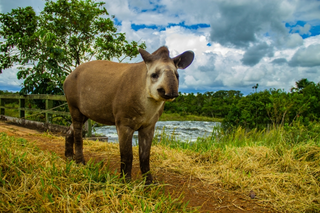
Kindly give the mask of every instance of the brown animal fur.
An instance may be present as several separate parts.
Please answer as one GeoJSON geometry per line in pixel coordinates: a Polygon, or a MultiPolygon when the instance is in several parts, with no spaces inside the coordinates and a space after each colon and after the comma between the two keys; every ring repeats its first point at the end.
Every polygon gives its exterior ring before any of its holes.
{"type": "Polygon", "coordinates": [[[133,156],[132,151],[132,138],[134,131],[138,131],[140,168],[143,175],[146,175],[147,183],[152,183],[152,177],[149,172],[150,168],[149,163],[151,144],[153,138],[155,125],[163,111],[165,101],[171,101],[178,96],[178,86],[179,82],[178,77],[177,68],[183,69],[190,65],[194,57],[194,52],[188,51],[172,59],[169,56],[169,50],[165,47],[161,47],[151,55],[145,50],[139,50],[144,62],[131,64],[110,62],[111,61],[93,61],[85,63],[77,67],[67,78],[64,83],[64,90],[72,119],[72,124],[66,135],[65,150],[65,156],[69,159],[73,159],[78,163],[86,164],[83,155],[82,127],[88,118],[103,124],[110,125],[116,125],[119,141],[121,160],[121,172],[125,175],[127,179],[131,179],[131,173],[133,156]]]}

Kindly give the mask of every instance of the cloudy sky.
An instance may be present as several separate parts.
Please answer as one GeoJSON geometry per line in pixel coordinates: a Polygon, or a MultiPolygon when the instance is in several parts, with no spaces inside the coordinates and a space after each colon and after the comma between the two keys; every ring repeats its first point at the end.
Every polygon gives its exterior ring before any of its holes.
{"type": "MultiPolygon", "coordinates": [[[[143,41],[147,44],[147,51],[152,52],[162,45],[166,45],[171,52],[171,56],[175,56],[187,50],[195,51],[195,59],[191,66],[184,70],[180,70],[180,92],[201,92],[223,90],[239,90],[245,94],[252,92],[252,86],[259,84],[258,90],[277,88],[288,90],[295,85],[295,81],[305,78],[316,83],[320,82],[320,1],[314,0],[201,0],[103,0],[110,15],[115,15],[115,22],[120,32],[125,32],[128,40],[143,41]]],[[[31,6],[38,12],[43,10],[45,0],[0,0],[0,9],[2,13],[10,12],[12,8],[31,6]]],[[[16,78],[16,70],[9,69],[0,74],[0,89],[19,90],[20,82],[16,78]]],[[[131,61],[138,62],[142,60],[140,56],[131,61]]]]}

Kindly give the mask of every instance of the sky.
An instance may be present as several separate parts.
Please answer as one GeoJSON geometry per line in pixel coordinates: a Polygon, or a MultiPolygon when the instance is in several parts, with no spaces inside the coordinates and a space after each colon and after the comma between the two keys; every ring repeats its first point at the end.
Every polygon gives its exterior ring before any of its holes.
{"type": "MultiPolygon", "coordinates": [[[[226,90],[240,90],[245,96],[253,91],[252,86],[259,84],[258,91],[273,88],[289,91],[294,86],[296,81],[305,78],[316,83],[320,82],[320,0],[200,0],[100,0],[106,3],[105,7],[110,15],[115,15],[114,21],[117,26],[119,32],[125,32],[128,40],[133,40],[147,43],[147,51],[151,53],[164,45],[168,47],[172,58],[188,50],[194,51],[195,58],[192,64],[184,70],[179,70],[180,80],[180,91],[184,93],[226,90]]],[[[10,12],[12,8],[31,6],[39,13],[44,7],[45,0],[0,0],[0,13],[10,12]]],[[[0,90],[19,91],[21,82],[16,77],[16,69],[12,68],[3,71],[0,75],[0,90]]],[[[131,62],[139,62],[143,59],[139,56],[131,60],[131,62]]]]}

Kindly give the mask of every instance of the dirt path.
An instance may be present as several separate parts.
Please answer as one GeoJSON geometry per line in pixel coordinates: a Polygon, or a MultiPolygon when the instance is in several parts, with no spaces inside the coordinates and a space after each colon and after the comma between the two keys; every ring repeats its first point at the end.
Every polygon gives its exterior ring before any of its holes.
{"type": "MultiPolygon", "coordinates": [[[[181,193],[183,193],[185,202],[189,201],[188,207],[201,207],[199,212],[217,212],[221,213],[230,212],[274,212],[273,210],[259,205],[258,200],[252,199],[247,195],[240,194],[233,192],[227,191],[221,188],[206,184],[200,180],[189,176],[185,176],[172,172],[164,171],[161,173],[154,174],[154,178],[157,182],[168,184],[165,188],[166,193],[170,193],[172,197],[176,197],[181,193]]],[[[5,132],[10,136],[21,137],[36,144],[39,148],[43,150],[57,153],[60,157],[64,158],[64,137],[44,137],[39,131],[18,126],[6,123],[7,122],[0,121],[0,132],[5,132]]],[[[100,155],[97,153],[86,151],[84,153],[86,161],[90,159],[96,161],[104,160],[109,163],[111,171],[119,170],[120,160],[120,155],[116,155],[112,156],[108,155],[100,155]]],[[[133,179],[141,177],[139,169],[138,161],[134,161],[133,166],[133,179]]],[[[138,160],[138,155],[133,158],[138,160]]]]}

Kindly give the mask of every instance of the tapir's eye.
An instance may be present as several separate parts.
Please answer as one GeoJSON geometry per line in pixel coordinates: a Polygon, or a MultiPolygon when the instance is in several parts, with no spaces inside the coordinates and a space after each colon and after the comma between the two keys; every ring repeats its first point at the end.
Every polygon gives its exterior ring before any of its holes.
{"type": "Polygon", "coordinates": [[[159,77],[160,76],[156,73],[152,73],[151,76],[151,77],[155,79],[159,77]]]}

